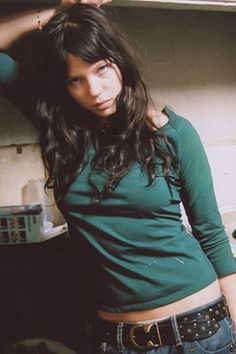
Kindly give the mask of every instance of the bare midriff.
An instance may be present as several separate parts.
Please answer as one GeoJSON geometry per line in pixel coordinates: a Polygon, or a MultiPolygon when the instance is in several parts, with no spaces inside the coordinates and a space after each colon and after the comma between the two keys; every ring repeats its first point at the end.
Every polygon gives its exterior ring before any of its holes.
{"type": "Polygon", "coordinates": [[[182,299],[166,305],[152,309],[146,310],[127,312],[116,313],[103,311],[98,311],[98,315],[101,319],[110,321],[131,322],[138,322],[156,320],[162,319],[171,316],[187,311],[189,311],[195,308],[206,304],[210,302],[215,300],[221,296],[220,286],[218,280],[217,280],[205,288],[193,294],[182,299]]]}

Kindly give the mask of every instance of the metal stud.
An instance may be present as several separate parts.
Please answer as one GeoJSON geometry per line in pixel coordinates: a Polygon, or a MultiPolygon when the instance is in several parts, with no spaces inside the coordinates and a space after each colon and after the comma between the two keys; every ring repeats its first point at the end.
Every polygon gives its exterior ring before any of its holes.
{"type": "Polygon", "coordinates": [[[196,327],[198,326],[196,322],[194,322],[193,325],[194,328],[198,328],[196,327]]]}
{"type": "Polygon", "coordinates": [[[234,352],[235,346],[234,344],[231,344],[229,347],[230,352],[234,352]]]}
{"type": "Polygon", "coordinates": [[[190,328],[188,328],[187,331],[188,334],[192,333],[192,329],[190,328]]]}
{"type": "Polygon", "coordinates": [[[196,332],[195,337],[198,338],[199,336],[198,332],[197,334],[196,332]]]}
{"type": "Polygon", "coordinates": [[[206,331],[206,327],[204,326],[202,326],[201,329],[203,332],[206,331]]]}
{"type": "Polygon", "coordinates": [[[207,314],[205,317],[206,320],[209,320],[210,318],[209,314],[208,316],[207,314]]]}
{"type": "Polygon", "coordinates": [[[209,312],[213,312],[213,309],[211,308],[210,307],[209,312]]]}
{"type": "Polygon", "coordinates": [[[212,331],[207,332],[210,334],[208,335],[212,335],[212,331]]]}
{"type": "Polygon", "coordinates": [[[184,317],[184,320],[185,322],[188,321],[188,317],[184,317]]]}

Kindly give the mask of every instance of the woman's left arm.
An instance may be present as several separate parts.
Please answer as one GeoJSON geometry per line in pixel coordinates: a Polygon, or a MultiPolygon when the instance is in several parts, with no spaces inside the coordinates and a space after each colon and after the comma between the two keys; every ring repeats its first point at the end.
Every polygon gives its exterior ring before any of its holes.
{"type": "Polygon", "coordinates": [[[235,331],[236,329],[236,273],[219,278],[221,289],[226,299],[229,309],[234,325],[235,331]]]}
{"type": "Polygon", "coordinates": [[[219,211],[215,194],[209,163],[206,155],[205,150],[197,133],[190,123],[186,121],[178,131],[180,135],[179,154],[180,167],[181,191],[182,200],[192,229],[192,233],[199,242],[203,251],[211,262],[218,277],[223,295],[225,295],[234,324],[236,329],[236,263],[229,243],[229,239],[225,231],[219,211]]]}

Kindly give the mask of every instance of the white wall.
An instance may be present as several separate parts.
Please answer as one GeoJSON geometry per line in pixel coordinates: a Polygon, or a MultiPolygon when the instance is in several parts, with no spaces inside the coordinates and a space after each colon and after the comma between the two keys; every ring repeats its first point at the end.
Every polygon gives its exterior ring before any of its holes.
{"type": "Polygon", "coordinates": [[[14,144],[15,145],[28,144],[37,142],[37,133],[32,123],[14,106],[4,97],[0,95],[0,128],[1,126],[0,133],[0,147],[7,146],[14,144]]]}
{"type": "Polygon", "coordinates": [[[143,68],[147,73],[147,78],[155,101],[168,105],[176,111],[190,120],[195,126],[201,137],[207,152],[212,169],[217,197],[220,207],[231,205],[236,205],[236,185],[235,181],[236,169],[236,47],[235,43],[236,33],[236,13],[227,13],[196,11],[184,11],[149,9],[121,8],[118,17],[123,27],[131,36],[131,42],[135,44],[137,50],[144,63],[143,68]]]}

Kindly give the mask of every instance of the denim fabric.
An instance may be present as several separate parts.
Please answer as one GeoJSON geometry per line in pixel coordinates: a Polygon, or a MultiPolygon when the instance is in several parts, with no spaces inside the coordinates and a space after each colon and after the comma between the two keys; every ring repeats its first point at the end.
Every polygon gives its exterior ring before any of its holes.
{"type": "Polygon", "coordinates": [[[104,343],[101,344],[100,348],[98,348],[97,353],[102,354],[102,353],[113,354],[172,354],[182,354],[180,353],[189,354],[226,354],[236,354],[236,332],[233,331],[231,319],[227,317],[218,323],[220,323],[220,328],[217,333],[210,337],[206,339],[193,341],[194,342],[182,342],[182,346],[166,346],[148,351],[144,351],[138,352],[134,350],[130,349],[124,347],[119,350],[104,343]]]}
{"type": "MultiPolygon", "coordinates": [[[[176,338],[176,343],[179,345],[165,346],[146,351],[137,351],[124,347],[122,343],[122,321],[119,325],[119,330],[117,334],[117,347],[112,347],[106,343],[101,343],[99,347],[96,351],[96,354],[101,354],[105,353],[110,354],[174,354],[182,354],[180,353],[189,354],[236,354],[236,332],[233,326],[232,321],[230,317],[226,317],[219,322],[220,327],[216,333],[210,337],[205,339],[188,342],[183,342],[179,341],[180,335],[179,337],[178,328],[174,326],[174,320],[173,322],[176,338]]],[[[201,306],[194,310],[200,311],[206,306],[201,306]]],[[[189,311],[184,314],[190,314],[193,311],[189,311]]]]}

